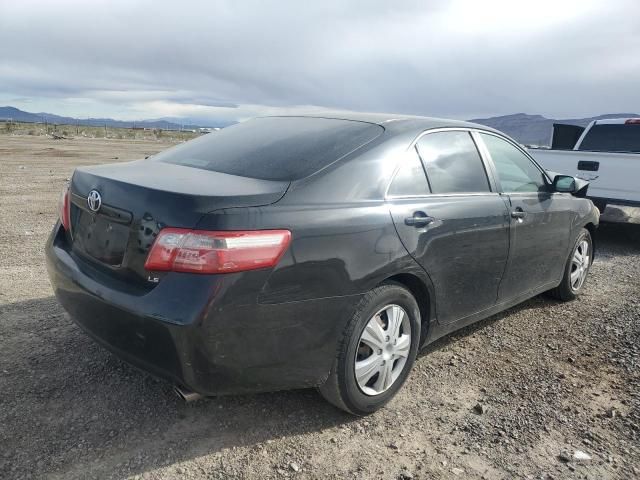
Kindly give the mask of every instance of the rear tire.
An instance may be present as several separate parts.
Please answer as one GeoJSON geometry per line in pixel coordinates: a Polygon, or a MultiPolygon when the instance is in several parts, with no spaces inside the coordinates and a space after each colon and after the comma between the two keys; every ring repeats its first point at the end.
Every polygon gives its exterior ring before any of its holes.
{"type": "Polygon", "coordinates": [[[345,328],[331,372],[327,380],[319,389],[323,397],[335,406],[352,414],[361,416],[373,413],[390,401],[402,386],[410,371],[415,360],[420,340],[420,312],[416,300],[408,290],[399,284],[391,283],[376,287],[363,297],[345,328]]]}
{"type": "Polygon", "coordinates": [[[562,280],[558,287],[552,289],[549,293],[555,298],[562,301],[570,301],[576,298],[581,292],[584,286],[593,258],[593,244],[590,232],[584,227],[579,234],[575,243],[566,262],[564,275],[562,280]]]}

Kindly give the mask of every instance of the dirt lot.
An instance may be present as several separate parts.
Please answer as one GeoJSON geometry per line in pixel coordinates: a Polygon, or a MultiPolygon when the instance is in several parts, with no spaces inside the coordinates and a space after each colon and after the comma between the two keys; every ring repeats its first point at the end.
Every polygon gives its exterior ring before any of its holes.
{"type": "Polygon", "coordinates": [[[181,403],[168,385],[130,367],[93,343],[72,323],[52,296],[44,268],[43,245],[56,217],[58,193],[76,165],[135,159],[165,148],[168,144],[146,141],[84,139],[55,141],[41,137],[0,136],[0,478],[343,478],[640,478],[640,230],[631,228],[604,226],[598,235],[599,252],[582,299],[565,305],[542,296],[441,340],[421,355],[404,389],[386,409],[366,418],[352,418],[328,405],[312,390],[209,399],[192,404],[181,403]],[[579,461],[572,457],[579,449],[592,459],[579,461]]]}

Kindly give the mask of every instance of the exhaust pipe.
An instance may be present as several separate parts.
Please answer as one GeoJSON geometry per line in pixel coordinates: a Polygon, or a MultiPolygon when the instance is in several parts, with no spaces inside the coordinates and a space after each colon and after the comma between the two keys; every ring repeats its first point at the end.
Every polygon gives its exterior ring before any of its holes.
{"type": "Polygon", "coordinates": [[[205,397],[200,394],[183,388],[179,386],[174,386],[174,392],[184,401],[188,403],[196,401],[205,397]]]}

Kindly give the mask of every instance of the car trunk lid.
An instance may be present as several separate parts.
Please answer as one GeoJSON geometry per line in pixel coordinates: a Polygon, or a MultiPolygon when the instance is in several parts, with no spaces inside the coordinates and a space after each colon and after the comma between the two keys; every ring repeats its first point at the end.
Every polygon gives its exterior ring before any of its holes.
{"type": "Polygon", "coordinates": [[[144,284],[154,283],[158,277],[150,278],[143,267],[150,248],[160,229],[166,226],[182,228],[194,228],[202,216],[212,211],[227,208],[261,206],[277,202],[286,192],[289,182],[255,179],[166,163],[141,160],[132,162],[80,168],[75,171],[70,185],[71,201],[71,232],[69,236],[73,252],[86,259],[95,267],[111,276],[144,284]],[[91,202],[88,198],[92,192],[98,192],[100,204],[96,210],[96,195],[91,202]]]}

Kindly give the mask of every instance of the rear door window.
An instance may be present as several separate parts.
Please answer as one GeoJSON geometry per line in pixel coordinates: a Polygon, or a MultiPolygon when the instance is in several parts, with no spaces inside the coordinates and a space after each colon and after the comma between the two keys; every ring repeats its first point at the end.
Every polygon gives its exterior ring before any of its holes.
{"type": "Polygon", "coordinates": [[[466,131],[447,131],[427,134],[420,138],[417,144],[418,151],[424,163],[429,184],[433,194],[460,193],[490,192],[489,181],[480,156],[470,133],[466,131]]]}
{"type": "Polygon", "coordinates": [[[545,191],[547,184],[546,177],[538,167],[533,163],[531,159],[509,142],[497,136],[483,133],[480,133],[481,136],[489,152],[496,169],[502,190],[509,193],[514,192],[532,192],[545,191]]]}
{"type": "Polygon", "coordinates": [[[383,127],[371,123],[334,119],[307,117],[264,117],[243,122],[206,135],[155,155],[152,160],[181,165],[240,176],[266,180],[291,181],[309,176],[373,140],[384,131],[383,127]]]}

